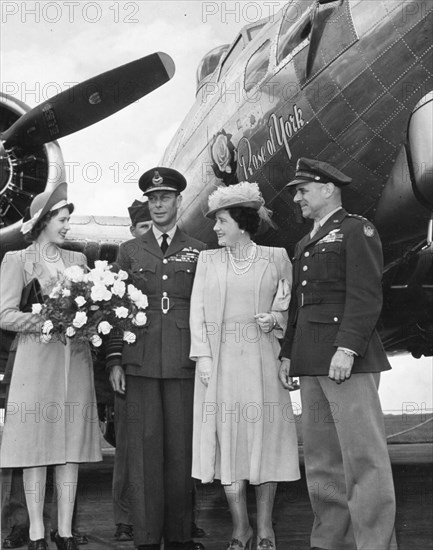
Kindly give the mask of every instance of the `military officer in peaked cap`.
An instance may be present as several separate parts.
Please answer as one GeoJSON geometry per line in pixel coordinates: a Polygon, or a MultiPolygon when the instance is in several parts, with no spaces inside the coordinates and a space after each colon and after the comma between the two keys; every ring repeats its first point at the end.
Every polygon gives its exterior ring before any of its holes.
{"type": "Polygon", "coordinates": [[[292,388],[292,376],[300,376],[303,440],[307,481],[314,518],[310,547],[331,550],[353,550],[360,549],[383,550],[396,549],[394,526],[395,518],[395,499],[392,474],[385,436],[383,416],[377,390],[381,371],[388,370],[390,366],[375,327],[382,307],[381,277],[383,264],[381,243],[375,227],[365,218],[349,214],[341,206],[341,188],[350,184],[351,178],[326,162],[301,157],[297,164],[295,179],[286,186],[294,192],[294,200],[301,208],[303,217],[314,220],[313,229],[295,247],[293,266],[293,284],[288,327],[282,344],[280,378],[285,388],[292,388]]]}
{"type": "Polygon", "coordinates": [[[187,235],[177,227],[177,214],[182,200],[181,193],[186,187],[187,183],[183,175],[171,168],[157,167],[144,173],[139,180],[139,187],[148,198],[152,228],[144,234],[122,244],[119,249],[117,265],[130,274],[131,282],[148,297],[147,324],[138,330],[135,344],[125,344],[122,352],[110,346],[107,360],[110,371],[110,380],[115,391],[126,394],[128,417],[127,428],[128,462],[131,484],[131,507],[135,545],[140,550],[158,550],[163,539],[167,550],[198,550],[204,546],[191,540],[193,482],[191,478],[194,364],[189,358],[190,341],[189,322],[190,299],[198,255],[205,247],[203,243],[187,235]]]}

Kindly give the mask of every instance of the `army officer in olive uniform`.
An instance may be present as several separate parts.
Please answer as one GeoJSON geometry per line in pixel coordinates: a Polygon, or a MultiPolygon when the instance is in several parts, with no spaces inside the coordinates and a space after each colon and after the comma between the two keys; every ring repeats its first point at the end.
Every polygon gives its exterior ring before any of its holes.
{"type": "Polygon", "coordinates": [[[295,180],[288,184],[295,192],[294,201],[300,205],[304,217],[314,220],[314,229],[295,246],[293,282],[288,327],[282,344],[280,378],[285,388],[290,388],[293,376],[300,376],[305,464],[310,498],[315,517],[311,537],[311,547],[330,550],[387,550],[396,548],[394,529],[395,501],[392,475],[385,437],[383,416],[377,390],[381,371],[388,370],[390,366],[375,328],[382,306],[382,252],[380,239],[374,226],[364,218],[346,213],[341,204],[341,187],[349,184],[351,179],[328,163],[302,158],[298,161],[295,180]]]}
{"type": "Polygon", "coordinates": [[[122,356],[110,346],[109,361],[111,382],[115,391],[126,392],[128,420],[128,454],[129,476],[132,481],[131,506],[135,544],[139,550],[157,550],[163,538],[166,550],[187,550],[204,547],[191,541],[193,482],[191,476],[194,372],[194,364],[189,358],[190,341],[189,324],[190,299],[198,254],[206,247],[203,243],[183,233],[176,225],[177,214],[182,198],[180,194],[186,187],[186,180],[178,171],[169,168],[157,167],[141,175],[139,186],[148,199],[150,214],[153,222],[152,229],[143,235],[120,245],[117,265],[130,274],[131,282],[148,297],[147,324],[137,331],[137,343],[124,345],[122,356]]]}

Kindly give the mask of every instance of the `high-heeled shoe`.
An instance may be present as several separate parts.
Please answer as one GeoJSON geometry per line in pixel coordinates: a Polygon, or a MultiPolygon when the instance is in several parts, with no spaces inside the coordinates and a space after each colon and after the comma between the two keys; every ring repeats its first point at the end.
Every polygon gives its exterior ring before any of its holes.
{"type": "Polygon", "coordinates": [[[61,537],[58,532],[55,534],[54,541],[58,550],[78,550],[78,546],[73,536],[69,537],[61,537]]]}
{"type": "Polygon", "coordinates": [[[257,537],[257,550],[276,550],[275,538],[269,537],[265,537],[263,538],[257,537]]]}
{"type": "Polygon", "coordinates": [[[253,535],[253,531],[251,527],[250,527],[248,531],[248,534],[245,542],[244,542],[238,538],[234,538],[229,542],[227,546],[227,550],[251,550],[253,535]]]}

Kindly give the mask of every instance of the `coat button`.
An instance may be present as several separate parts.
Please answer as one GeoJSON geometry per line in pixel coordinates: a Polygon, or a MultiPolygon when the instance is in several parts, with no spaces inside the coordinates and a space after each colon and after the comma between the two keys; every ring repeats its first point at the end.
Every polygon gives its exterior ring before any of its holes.
{"type": "Polygon", "coordinates": [[[302,281],[301,285],[304,286],[308,285],[307,284],[307,281],[305,280],[303,281],[302,281]]]}
{"type": "Polygon", "coordinates": [[[338,320],[338,317],[334,317],[333,321],[334,319],[334,322],[338,322],[339,318],[338,320]]]}
{"type": "Polygon", "coordinates": [[[306,251],[304,254],[305,257],[309,257],[310,253],[309,251],[306,251]]]}
{"type": "Polygon", "coordinates": [[[168,261],[165,257],[163,260],[163,264],[167,264],[168,262],[168,261]]]}
{"type": "Polygon", "coordinates": [[[308,270],[308,266],[304,265],[303,267],[303,271],[307,271],[308,270]]]}
{"type": "Polygon", "coordinates": [[[168,275],[164,274],[162,277],[163,280],[167,280],[168,279],[168,275]]]}

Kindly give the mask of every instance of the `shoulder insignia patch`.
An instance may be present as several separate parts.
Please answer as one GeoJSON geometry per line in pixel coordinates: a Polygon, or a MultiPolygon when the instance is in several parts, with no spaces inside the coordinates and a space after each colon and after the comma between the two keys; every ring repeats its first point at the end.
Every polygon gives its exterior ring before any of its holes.
{"type": "Polygon", "coordinates": [[[374,228],[371,224],[367,223],[363,226],[363,228],[364,234],[368,237],[373,237],[375,233],[375,229],[374,228]]]}

